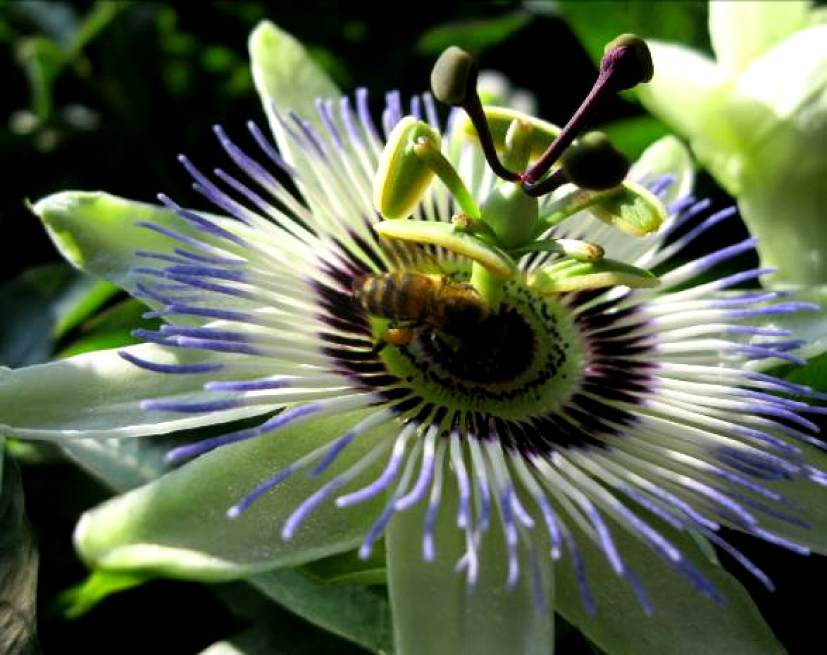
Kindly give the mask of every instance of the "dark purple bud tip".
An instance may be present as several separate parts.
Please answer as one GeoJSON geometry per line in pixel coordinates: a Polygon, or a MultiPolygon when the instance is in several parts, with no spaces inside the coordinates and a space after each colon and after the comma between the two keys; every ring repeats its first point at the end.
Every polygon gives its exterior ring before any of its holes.
{"type": "Polygon", "coordinates": [[[451,46],[440,55],[431,72],[431,85],[434,96],[440,101],[451,106],[462,106],[468,99],[476,94],[477,74],[477,68],[472,56],[457,46],[451,46]]]}
{"type": "Polygon", "coordinates": [[[584,189],[597,190],[609,189],[618,185],[624,180],[630,167],[630,163],[626,156],[615,147],[606,135],[600,132],[589,132],[581,137],[579,141],[568,148],[562,156],[562,168],[569,181],[584,189]]]}
{"type": "Polygon", "coordinates": [[[644,40],[632,34],[623,34],[613,40],[605,46],[603,59],[601,63],[601,72],[609,74],[613,90],[619,91],[632,88],[638,84],[650,81],[654,73],[654,69],[650,51],[644,40]]]}

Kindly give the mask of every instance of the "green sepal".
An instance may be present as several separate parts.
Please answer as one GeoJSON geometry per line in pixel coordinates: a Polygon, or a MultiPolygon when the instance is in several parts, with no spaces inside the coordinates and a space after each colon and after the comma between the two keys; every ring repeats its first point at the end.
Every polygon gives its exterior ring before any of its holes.
{"type": "Polygon", "coordinates": [[[287,161],[295,167],[301,175],[309,165],[306,158],[288,135],[276,113],[291,110],[323,133],[324,129],[315,105],[316,99],[337,99],[340,95],[338,88],[321,68],[314,62],[303,45],[291,35],[269,21],[262,21],[250,34],[248,46],[254,82],[280,151],[287,161]]]}
{"type": "Polygon", "coordinates": [[[132,269],[147,262],[134,254],[137,250],[156,251],[168,251],[172,242],[169,238],[137,224],[143,222],[159,224],[166,228],[180,230],[189,236],[196,230],[186,227],[186,222],[170,210],[163,207],[130,200],[102,192],[66,191],[47,196],[34,204],[31,209],[41,220],[58,250],[73,266],[97,277],[103,278],[130,292],[134,292],[136,280],[132,269]]]}
{"type": "Polygon", "coordinates": [[[505,251],[486,242],[476,235],[457,229],[454,225],[447,223],[416,221],[384,221],[374,225],[374,229],[384,238],[437,245],[456,253],[467,257],[478,263],[496,278],[508,279],[516,273],[516,263],[505,251]]]}
{"type": "Polygon", "coordinates": [[[385,218],[392,219],[405,218],[411,214],[427,189],[434,175],[434,171],[423,159],[416,155],[413,149],[418,139],[425,138],[438,149],[440,145],[440,134],[426,123],[407,115],[395,126],[381,155],[378,170],[374,178],[373,201],[376,208],[385,218]]]}
{"type": "Polygon", "coordinates": [[[718,65],[731,75],[736,75],[744,71],[751,63],[767,53],[784,40],[805,27],[812,2],[805,0],[787,0],[783,2],[741,1],[737,2],[709,3],[709,31],[711,43],[718,65]]]}
{"type": "Polygon", "coordinates": [[[604,258],[598,261],[588,262],[573,260],[564,260],[535,270],[528,277],[528,285],[534,290],[542,294],[586,290],[617,286],[626,286],[634,288],[650,288],[659,285],[658,277],[646,270],[614,259],[604,258]]]}
{"type": "Polygon", "coordinates": [[[676,532],[667,526],[658,526],[659,532],[683,553],[684,557],[711,583],[724,599],[722,606],[696,589],[648,546],[625,530],[615,529],[611,534],[626,565],[636,576],[652,605],[652,615],[646,615],[637,600],[629,582],[614,573],[599,547],[585,536],[574,523],[570,528],[581,555],[596,609],[592,616],[584,608],[576,573],[566,552],[555,570],[556,595],[555,610],[604,651],[613,655],[688,655],[720,653],[735,655],[785,655],[785,650],[775,637],[746,589],[724,569],[711,561],[698,548],[692,534],[676,532]]]}
{"type": "MultiPolygon", "coordinates": [[[[507,138],[513,122],[517,121],[524,126],[531,126],[532,134],[524,140],[530,144],[530,159],[535,159],[541,155],[555,139],[561,131],[560,127],[532,116],[509,108],[489,106],[484,108],[484,111],[496,149],[501,152],[506,150],[507,138]]],[[[455,129],[455,133],[470,141],[478,141],[478,135],[470,120],[465,114],[460,114],[455,129]]]]}

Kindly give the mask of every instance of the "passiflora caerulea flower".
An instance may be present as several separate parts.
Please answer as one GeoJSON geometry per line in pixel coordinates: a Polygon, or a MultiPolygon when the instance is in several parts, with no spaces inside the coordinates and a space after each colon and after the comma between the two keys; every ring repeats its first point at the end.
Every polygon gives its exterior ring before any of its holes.
{"type": "Polygon", "coordinates": [[[768,272],[759,268],[716,276],[716,267],[755,247],[752,238],[686,262],[680,254],[712,226],[734,217],[686,195],[692,179],[687,156],[673,139],[654,145],[632,169],[599,135],[578,136],[583,118],[604,94],[650,77],[640,40],[626,38],[609,45],[597,85],[581,111],[564,130],[511,110],[484,107],[476,100],[474,66],[462,52],[450,51],[435,68],[434,89],[439,98],[465,109],[444,123],[431,96],[414,99],[407,112],[392,93],[377,125],[364,92],[342,98],[290,37],[265,24],[251,37],[255,72],[278,148],[253,124],[245,150],[218,127],[215,133],[237,171],[207,174],[183,157],[183,164],[216,213],[186,209],[163,195],[162,206],[143,205],[98,193],[58,193],[33,206],[70,262],[117,282],[149,305],[162,326],[139,333],[148,343],[11,372],[0,377],[0,407],[6,432],[26,439],[123,438],[252,421],[172,451],[182,467],[87,514],[77,529],[78,551],[96,567],[150,571],[211,580],[235,578],[356,549],[365,558],[383,540],[397,653],[550,653],[555,609],[610,653],[783,652],[744,590],[711,556],[711,543],[768,586],[772,582],[725,538],[730,528],[802,554],[825,546],[824,460],[806,400],[811,390],[759,372],[762,362],[799,361],[790,351],[800,344],[788,331],[761,326],[763,320],[812,308],[775,291],[739,288],[768,272]]]}
{"type": "Polygon", "coordinates": [[[642,103],[689,141],[695,155],[727,191],[737,198],[739,210],[751,233],[760,238],[757,249],[764,265],[776,267],[778,272],[767,279],[775,284],[822,285],[827,283],[827,259],[823,254],[827,241],[825,216],[827,160],[824,155],[827,138],[827,32],[823,9],[813,9],[810,2],[753,2],[713,1],[709,3],[709,33],[716,59],[677,44],[650,41],[656,72],[651,84],[639,90],[642,103]]]}

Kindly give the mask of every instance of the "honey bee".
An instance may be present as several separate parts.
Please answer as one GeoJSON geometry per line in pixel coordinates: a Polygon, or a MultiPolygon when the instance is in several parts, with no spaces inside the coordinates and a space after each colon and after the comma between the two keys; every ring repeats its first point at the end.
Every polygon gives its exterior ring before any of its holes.
{"type": "Polygon", "coordinates": [[[467,283],[454,281],[448,275],[416,272],[395,271],[387,273],[360,276],[353,284],[353,296],[358,305],[368,314],[400,322],[402,326],[388,328],[382,336],[383,345],[405,346],[411,342],[418,331],[424,328],[433,328],[448,341],[458,342],[473,335],[474,331],[490,316],[490,308],[473,286],[467,283]]]}

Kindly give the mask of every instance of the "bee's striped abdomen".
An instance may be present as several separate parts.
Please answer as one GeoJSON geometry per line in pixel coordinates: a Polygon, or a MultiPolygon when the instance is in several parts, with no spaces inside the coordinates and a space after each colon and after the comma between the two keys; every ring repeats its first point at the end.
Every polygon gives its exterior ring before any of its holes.
{"type": "Polygon", "coordinates": [[[370,314],[381,317],[410,321],[422,321],[427,317],[429,305],[433,302],[437,290],[440,285],[440,278],[436,276],[409,273],[402,271],[396,271],[389,273],[362,277],[354,283],[354,296],[357,302],[370,314]]]}

